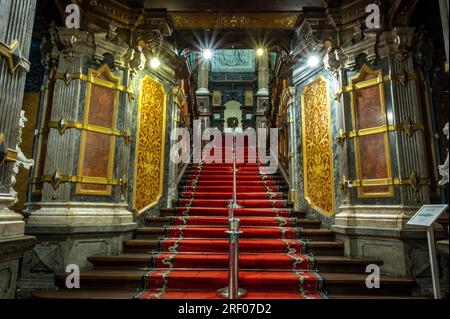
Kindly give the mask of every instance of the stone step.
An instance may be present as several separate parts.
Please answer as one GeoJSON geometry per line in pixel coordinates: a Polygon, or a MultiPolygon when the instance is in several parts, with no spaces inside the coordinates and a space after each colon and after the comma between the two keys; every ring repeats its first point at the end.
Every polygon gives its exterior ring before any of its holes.
{"type": "MultiPolygon", "coordinates": [[[[133,290],[87,290],[79,289],[73,290],[61,289],[63,290],[45,291],[37,291],[33,292],[33,299],[45,299],[68,300],[86,300],[91,299],[95,300],[108,299],[131,299],[137,292],[133,290]]],[[[379,295],[367,296],[369,295],[346,295],[334,294],[327,296],[331,299],[355,300],[364,299],[426,299],[422,297],[415,297],[400,295],[399,296],[379,295]]],[[[276,292],[271,292],[272,297],[276,299],[276,292]]],[[[212,296],[216,292],[211,292],[212,296]]]]}
{"type": "MultiPolygon", "coordinates": [[[[301,239],[305,239],[313,241],[333,241],[335,238],[335,233],[329,230],[323,229],[303,229],[292,227],[290,228],[297,229],[301,234],[301,239]]],[[[163,238],[166,234],[166,228],[162,227],[144,227],[140,228],[137,228],[135,232],[135,239],[158,239],[163,238]]],[[[241,238],[245,238],[245,232],[246,231],[245,227],[240,227],[244,234],[241,234],[241,238]]],[[[261,227],[261,229],[267,230],[268,227],[261,227]]],[[[223,236],[218,238],[225,238],[225,232],[223,236]]],[[[216,238],[218,237],[207,237],[210,238],[216,238]]],[[[249,238],[255,238],[253,237],[246,237],[249,238]]],[[[253,226],[251,229],[255,229],[253,226]]],[[[194,228],[198,227],[191,227],[194,228]]]]}
{"type": "MultiPolygon", "coordinates": [[[[178,217],[174,216],[162,217],[153,217],[149,216],[145,218],[146,226],[153,227],[159,227],[164,226],[175,225],[178,217]]],[[[297,219],[297,226],[301,227],[305,229],[319,229],[321,226],[321,222],[316,220],[302,219],[297,219]]],[[[243,219],[247,220],[251,223],[251,218],[247,218],[243,217],[245,218],[241,218],[241,225],[243,225],[243,219]]],[[[264,218],[258,218],[259,222],[263,223],[264,218]]],[[[274,219],[269,217],[268,219],[272,220],[274,219]]],[[[226,217],[223,218],[227,219],[226,217]]],[[[225,225],[227,224],[222,224],[225,225]]]]}
{"type": "MultiPolygon", "coordinates": [[[[160,216],[162,217],[166,217],[175,216],[176,214],[174,208],[160,208],[160,216]]],[[[294,217],[300,219],[306,219],[306,211],[297,211],[291,210],[290,213],[290,217],[294,217]]]]}
{"type": "MultiPolygon", "coordinates": [[[[312,253],[316,256],[342,256],[344,252],[344,244],[333,241],[311,241],[308,245],[311,253],[312,253]]],[[[159,240],[151,239],[133,239],[124,242],[125,249],[127,253],[146,253],[159,250],[159,240]]]]}
{"type": "MultiPolygon", "coordinates": [[[[328,294],[370,296],[406,296],[411,295],[414,282],[411,280],[387,276],[380,276],[380,288],[376,289],[369,289],[366,285],[366,274],[327,273],[322,273],[324,280],[324,289],[328,294]]],[[[117,290],[138,290],[142,285],[142,277],[149,271],[139,270],[125,270],[98,270],[82,271],[80,274],[80,285],[83,289],[106,290],[112,289],[117,290]]],[[[68,273],[57,273],[55,276],[56,282],[59,287],[65,287],[65,281],[68,273]]]]}
{"type": "MultiPolygon", "coordinates": [[[[357,273],[364,274],[368,264],[375,264],[380,266],[384,263],[380,260],[365,260],[340,256],[315,256],[317,271],[324,272],[349,273],[357,273]]],[[[150,259],[153,254],[143,253],[129,253],[116,256],[94,256],[87,258],[94,265],[95,269],[115,269],[119,268],[128,269],[151,267],[150,259]]],[[[209,253],[205,254],[199,253],[185,253],[179,255],[185,259],[193,261],[200,260],[203,255],[206,258],[214,258],[221,257],[228,259],[226,253],[219,254],[217,253],[209,253]]],[[[240,258],[251,257],[253,262],[263,263],[267,258],[271,258],[275,259],[280,255],[285,255],[283,254],[268,253],[252,254],[241,253],[241,257],[240,258]],[[260,256],[261,262],[258,261],[260,256]]],[[[241,261],[241,270],[245,269],[241,261]]],[[[224,267],[226,267],[228,262],[225,262],[224,267]]]]}

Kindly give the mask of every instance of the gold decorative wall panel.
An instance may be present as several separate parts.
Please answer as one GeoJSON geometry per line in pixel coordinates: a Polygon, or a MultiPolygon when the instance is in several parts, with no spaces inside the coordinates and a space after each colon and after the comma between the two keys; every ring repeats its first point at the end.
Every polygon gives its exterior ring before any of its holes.
{"type": "MultiPolygon", "coordinates": [[[[386,110],[384,93],[383,74],[382,70],[372,70],[365,64],[356,76],[350,80],[350,86],[354,88],[351,92],[351,101],[353,128],[359,131],[376,129],[387,126],[386,110]]],[[[355,156],[356,174],[358,180],[369,181],[393,178],[392,177],[391,161],[389,147],[389,134],[387,130],[371,135],[363,135],[355,137],[354,141],[355,149],[355,156]]],[[[357,189],[357,193],[359,198],[374,197],[390,197],[394,195],[394,191],[392,186],[384,185],[376,186],[364,186],[357,189]]]]}
{"type": "Polygon", "coordinates": [[[331,114],[327,86],[327,82],[324,78],[320,77],[304,87],[301,98],[302,118],[303,165],[304,169],[304,196],[312,208],[327,216],[333,215],[335,210],[335,198],[333,172],[332,143],[331,128],[331,114]]]}
{"type": "MultiPolygon", "coordinates": [[[[120,85],[120,78],[113,75],[106,64],[96,70],[90,69],[88,73],[88,77],[93,80],[87,83],[87,91],[85,101],[83,124],[94,125],[106,129],[117,129],[117,124],[119,96],[120,92],[108,87],[95,84],[98,81],[110,83],[112,87],[120,85]]],[[[113,171],[116,136],[86,130],[82,130],[78,170],[78,176],[113,179],[113,171]]],[[[88,184],[78,183],[76,187],[76,195],[86,195],[107,196],[111,195],[112,189],[112,185],[92,184],[88,184]]]]}
{"type": "Polygon", "coordinates": [[[138,124],[136,140],[136,151],[133,200],[133,207],[136,212],[141,213],[150,208],[154,207],[160,200],[163,194],[164,159],[166,126],[166,104],[167,96],[165,91],[163,85],[159,83],[147,75],[142,81],[140,95],[139,99],[138,124]]]}
{"type": "Polygon", "coordinates": [[[275,12],[253,13],[247,13],[243,14],[208,12],[204,13],[200,12],[172,12],[170,15],[176,29],[192,29],[215,28],[242,29],[246,28],[263,29],[293,29],[299,15],[299,12],[275,12]]]}

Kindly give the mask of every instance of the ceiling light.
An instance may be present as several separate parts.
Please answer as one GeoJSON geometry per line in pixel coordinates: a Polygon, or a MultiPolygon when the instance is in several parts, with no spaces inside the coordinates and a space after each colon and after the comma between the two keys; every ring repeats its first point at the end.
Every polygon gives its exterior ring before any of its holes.
{"type": "Polygon", "coordinates": [[[208,60],[211,59],[212,55],[212,51],[209,49],[205,49],[203,52],[203,57],[208,60]]]}
{"type": "Polygon", "coordinates": [[[156,69],[159,68],[159,67],[161,63],[158,58],[154,57],[156,58],[154,58],[150,61],[150,65],[152,69],[156,69]]]}
{"type": "Polygon", "coordinates": [[[311,55],[313,56],[310,56],[307,62],[308,66],[312,68],[318,66],[320,62],[319,58],[315,55],[311,55]]]}
{"type": "Polygon", "coordinates": [[[257,56],[261,56],[260,57],[264,54],[265,50],[262,48],[258,48],[256,52],[257,56]]]}

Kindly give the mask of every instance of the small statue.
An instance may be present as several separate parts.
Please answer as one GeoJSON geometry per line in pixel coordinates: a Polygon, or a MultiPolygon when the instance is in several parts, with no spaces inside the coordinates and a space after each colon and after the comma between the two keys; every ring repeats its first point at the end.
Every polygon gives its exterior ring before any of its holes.
{"type": "Polygon", "coordinates": [[[34,165],[34,160],[28,159],[22,151],[19,146],[22,142],[22,130],[25,126],[25,123],[27,120],[25,116],[25,111],[21,111],[20,116],[19,123],[19,127],[18,142],[16,146],[16,150],[18,155],[18,159],[15,163],[13,168],[13,172],[11,178],[11,192],[15,198],[15,200],[12,204],[13,207],[18,201],[18,193],[12,188],[16,183],[16,176],[19,172],[20,166],[28,170],[34,165]]]}
{"type": "MultiPolygon", "coordinates": [[[[438,165],[439,173],[442,177],[443,178],[439,181],[439,185],[442,186],[446,185],[449,181],[449,154],[447,149],[447,155],[446,160],[443,165],[438,165]]],[[[449,123],[447,122],[443,130],[443,131],[446,136],[448,140],[449,138],[449,123]]]]}

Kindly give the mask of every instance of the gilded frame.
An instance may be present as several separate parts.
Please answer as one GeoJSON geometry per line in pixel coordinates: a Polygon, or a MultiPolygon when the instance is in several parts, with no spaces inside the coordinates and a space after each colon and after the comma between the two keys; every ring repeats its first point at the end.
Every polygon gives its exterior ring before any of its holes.
{"type": "Polygon", "coordinates": [[[157,79],[151,76],[147,75],[142,79],[141,84],[138,106],[138,115],[136,135],[136,146],[134,162],[133,192],[132,209],[139,215],[145,211],[149,209],[154,208],[160,201],[163,196],[164,186],[164,172],[165,152],[166,136],[167,114],[167,93],[165,89],[163,84],[157,79]],[[163,93],[162,118],[162,128],[160,162],[159,190],[155,199],[150,204],[139,210],[136,206],[137,183],[138,175],[138,169],[139,143],[141,132],[141,120],[139,114],[141,114],[143,100],[143,96],[142,91],[144,88],[143,84],[146,79],[150,79],[152,81],[156,83],[160,86],[163,93]]]}
{"type": "MultiPolygon", "coordinates": [[[[385,96],[384,81],[383,69],[372,70],[368,65],[364,64],[355,77],[350,78],[350,87],[353,89],[350,91],[352,120],[352,125],[355,130],[357,126],[357,122],[355,110],[356,108],[356,99],[355,95],[357,90],[372,87],[378,85],[379,89],[381,114],[383,119],[383,126],[388,126],[385,96]],[[363,74],[377,75],[373,78],[365,81],[359,81],[359,80],[363,74]]],[[[357,188],[357,194],[358,198],[369,198],[392,197],[394,196],[394,190],[392,186],[389,186],[387,192],[365,192],[363,188],[357,188]]],[[[389,134],[389,130],[384,133],[384,140],[386,161],[387,171],[387,175],[386,179],[392,179],[392,167],[390,151],[389,134]]],[[[355,161],[357,180],[362,180],[362,175],[359,142],[359,137],[354,137],[355,161]]],[[[365,180],[369,182],[371,180],[365,180]]]]}
{"type": "Polygon", "coordinates": [[[331,119],[331,109],[329,93],[328,82],[325,77],[319,76],[309,83],[305,85],[301,95],[302,125],[302,150],[303,160],[304,198],[312,208],[316,210],[322,214],[329,217],[334,215],[336,207],[335,198],[334,172],[333,155],[333,144],[332,140],[331,119]],[[305,102],[305,96],[308,89],[313,85],[321,81],[325,82],[326,92],[326,99],[328,122],[328,132],[330,140],[329,143],[329,154],[331,154],[330,169],[332,173],[331,176],[331,211],[327,211],[320,207],[315,204],[311,199],[308,192],[309,184],[307,170],[307,151],[305,146],[307,142],[306,137],[306,125],[305,102]]]}
{"type": "MultiPolygon", "coordinates": [[[[120,85],[120,77],[114,75],[106,64],[105,64],[97,70],[91,69],[88,70],[88,77],[84,109],[83,123],[88,124],[91,99],[92,85],[98,85],[104,87],[109,87],[114,91],[115,97],[114,102],[112,128],[116,130],[118,119],[118,114],[120,91],[113,89],[120,85]],[[113,82],[106,81],[102,79],[97,78],[106,73],[109,78],[113,80],[113,82]],[[111,85],[106,86],[107,82],[111,85]]],[[[105,190],[87,190],[82,188],[83,184],[77,183],[75,191],[75,195],[104,196],[110,196],[112,193],[112,185],[107,185],[105,190]]],[[[81,134],[81,138],[77,176],[84,176],[83,172],[86,149],[86,137],[87,131],[82,129],[81,134]]],[[[113,177],[116,137],[115,135],[110,135],[110,148],[106,179],[112,179],[113,177]]]]}

